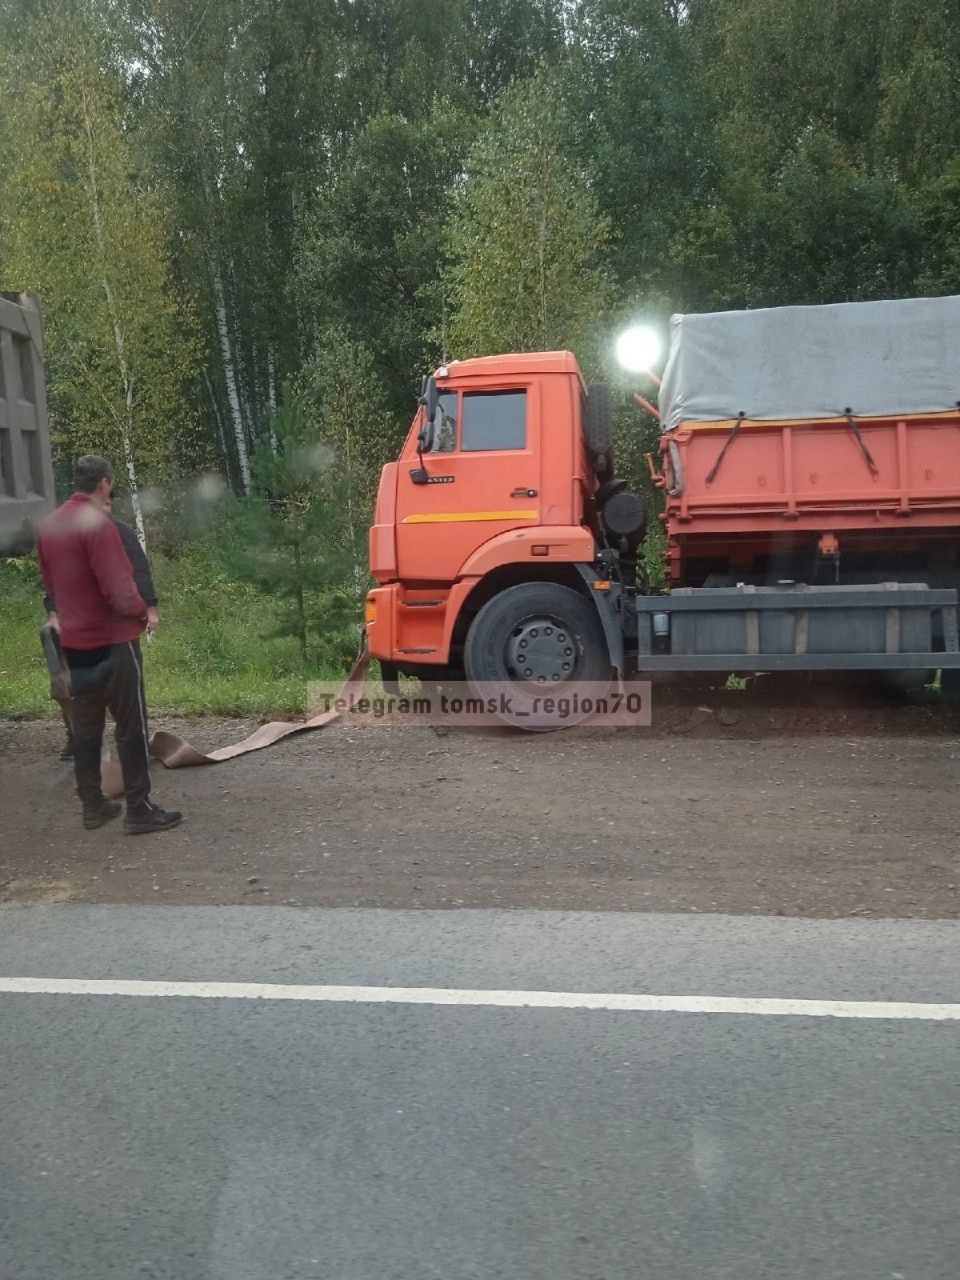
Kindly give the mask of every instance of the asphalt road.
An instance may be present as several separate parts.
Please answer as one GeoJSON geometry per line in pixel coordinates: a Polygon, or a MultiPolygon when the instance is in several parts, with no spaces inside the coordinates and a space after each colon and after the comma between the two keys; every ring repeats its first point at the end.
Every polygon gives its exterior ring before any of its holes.
{"type": "MultiPolygon", "coordinates": [[[[5,1280],[409,1280],[515,1277],[519,1280],[768,1280],[955,1280],[960,1253],[959,1022],[426,1006],[260,1000],[0,994],[0,1275],[5,1280]]],[[[619,914],[70,906],[0,910],[0,976],[650,993],[929,1002],[954,1001],[960,988],[960,925],[951,922],[778,920],[619,914]]]]}

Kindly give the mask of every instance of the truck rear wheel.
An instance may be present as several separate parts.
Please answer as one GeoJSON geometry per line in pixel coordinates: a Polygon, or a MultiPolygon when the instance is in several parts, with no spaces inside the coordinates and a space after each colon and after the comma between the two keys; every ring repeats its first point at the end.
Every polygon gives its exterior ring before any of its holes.
{"type": "Polygon", "coordinates": [[[480,609],[467,634],[464,655],[467,678],[479,696],[497,699],[497,717],[506,723],[529,730],[542,731],[570,726],[589,717],[590,710],[580,711],[581,702],[610,687],[611,666],[600,621],[591,602],[570,588],[547,582],[517,584],[492,598],[480,609]],[[564,699],[563,708],[543,708],[544,698],[564,699]]]}
{"type": "Polygon", "coordinates": [[[943,701],[951,705],[960,705],[960,668],[947,668],[940,671],[940,688],[943,701]]]}

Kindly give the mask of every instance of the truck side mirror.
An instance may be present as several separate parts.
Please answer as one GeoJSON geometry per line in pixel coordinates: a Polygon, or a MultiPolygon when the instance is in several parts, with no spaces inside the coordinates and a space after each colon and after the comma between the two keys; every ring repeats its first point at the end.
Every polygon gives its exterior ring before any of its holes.
{"type": "Polygon", "coordinates": [[[435,437],[435,424],[433,420],[427,418],[420,429],[418,437],[418,452],[421,454],[425,452],[429,453],[432,449],[435,437]]]}
{"type": "Polygon", "coordinates": [[[420,401],[425,410],[424,421],[418,436],[418,449],[420,453],[430,452],[435,441],[438,421],[439,396],[435,377],[431,375],[423,379],[420,401]]]}
{"type": "Polygon", "coordinates": [[[439,395],[435,377],[431,375],[423,379],[420,403],[426,407],[426,419],[431,425],[434,421],[439,401],[439,395]]]}

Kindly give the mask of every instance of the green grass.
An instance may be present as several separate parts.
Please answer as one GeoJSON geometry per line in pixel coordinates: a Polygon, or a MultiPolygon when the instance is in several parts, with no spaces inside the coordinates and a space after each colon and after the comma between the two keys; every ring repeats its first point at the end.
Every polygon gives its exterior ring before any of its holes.
{"type": "MultiPolygon", "coordinates": [[[[315,680],[337,680],[343,677],[352,636],[329,636],[315,660],[303,667],[294,637],[270,635],[279,620],[275,603],[248,586],[228,580],[216,567],[215,562],[201,547],[172,560],[152,558],[160,605],[161,625],[152,643],[144,646],[148,702],[153,709],[188,714],[260,715],[303,713],[307,708],[308,683],[315,680]]],[[[0,717],[21,719],[59,715],[49,696],[49,681],[37,634],[45,619],[38,576],[32,558],[15,561],[0,561],[0,717]]]]}

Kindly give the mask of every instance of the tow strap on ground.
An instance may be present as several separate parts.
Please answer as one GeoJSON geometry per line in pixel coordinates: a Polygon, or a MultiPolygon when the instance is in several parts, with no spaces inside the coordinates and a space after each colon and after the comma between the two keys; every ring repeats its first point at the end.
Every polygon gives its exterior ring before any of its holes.
{"type": "MultiPolygon", "coordinates": [[[[291,735],[323,727],[337,720],[342,713],[336,709],[330,709],[301,721],[277,721],[264,724],[243,740],[205,754],[175,734],[164,730],[155,731],[150,741],[150,755],[172,769],[214,764],[267,747],[291,735]]],[[[365,682],[370,659],[368,645],[364,636],[358,654],[336,701],[358,695],[365,682]]]]}

